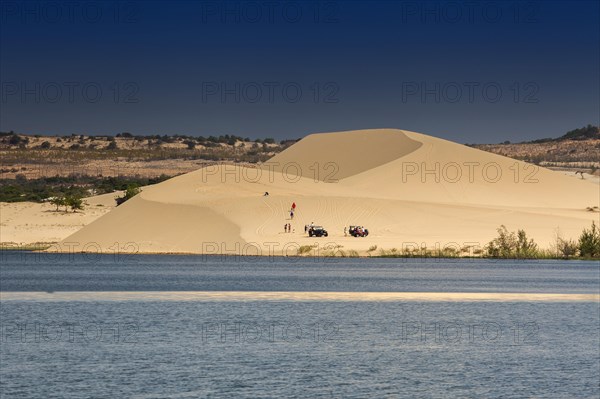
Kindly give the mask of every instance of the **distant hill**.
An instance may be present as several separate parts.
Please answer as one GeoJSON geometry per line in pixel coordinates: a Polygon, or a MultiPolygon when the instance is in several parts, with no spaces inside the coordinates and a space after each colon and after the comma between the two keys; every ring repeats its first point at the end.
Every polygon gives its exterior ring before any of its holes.
{"type": "Polygon", "coordinates": [[[600,127],[588,124],[585,128],[575,129],[566,133],[566,134],[562,136],[557,140],[573,140],[596,139],[600,139],[600,127]]]}
{"type": "Polygon", "coordinates": [[[581,140],[596,139],[600,139],[600,127],[589,124],[587,126],[580,128],[572,130],[561,136],[557,138],[547,138],[535,140],[526,143],[543,143],[560,141],[571,140],[581,140]]]}
{"type": "Polygon", "coordinates": [[[583,170],[593,174],[599,174],[600,168],[600,130],[598,126],[588,125],[584,127],[572,130],[557,138],[538,139],[533,141],[517,143],[506,142],[498,144],[476,144],[471,146],[482,150],[547,167],[554,167],[562,169],[583,170]]]}

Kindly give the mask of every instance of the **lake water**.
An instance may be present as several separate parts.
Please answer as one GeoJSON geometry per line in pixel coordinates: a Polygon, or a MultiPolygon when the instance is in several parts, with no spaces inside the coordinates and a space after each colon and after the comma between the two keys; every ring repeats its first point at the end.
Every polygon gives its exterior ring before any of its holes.
{"type": "Polygon", "coordinates": [[[433,398],[598,398],[600,394],[600,266],[598,262],[369,259],[322,259],[209,257],[195,256],[93,256],[0,252],[1,328],[0,379],[2,398],[128,397],[141,398],[250,397],[351,398],[382,397],[433,398]]]}

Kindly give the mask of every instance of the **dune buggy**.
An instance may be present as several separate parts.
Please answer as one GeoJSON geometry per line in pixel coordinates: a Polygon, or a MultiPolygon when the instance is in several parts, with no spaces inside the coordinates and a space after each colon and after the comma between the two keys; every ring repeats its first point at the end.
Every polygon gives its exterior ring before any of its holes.
{"type": "Polygon", "coordinates": [[[349,226],[349,230],[348,231],[351,236],[356,237],[364,237],[368,236],[369,232],[368,229],[367,229],[362,226],[349,226]]]}

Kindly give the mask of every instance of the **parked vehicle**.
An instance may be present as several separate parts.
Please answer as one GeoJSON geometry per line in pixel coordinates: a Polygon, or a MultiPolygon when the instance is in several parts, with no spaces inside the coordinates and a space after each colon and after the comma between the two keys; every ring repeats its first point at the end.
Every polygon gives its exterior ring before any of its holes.
{"type": "Polygon", "coordinates": [[[322,237],[322,236],[326,237],[328,236],[328,232],[321,226],[311,226],[308,230],[308,235],[311,237],[315,236],[316,237],[322,237]]]}
{"type": "Polygon", "coordinates": [[[364,237],[368,236],[369,232],[368,229],[367,229],[362,226],[349,226],[349,230],[348,231],[351,236],[356,237],[364,237]]]}

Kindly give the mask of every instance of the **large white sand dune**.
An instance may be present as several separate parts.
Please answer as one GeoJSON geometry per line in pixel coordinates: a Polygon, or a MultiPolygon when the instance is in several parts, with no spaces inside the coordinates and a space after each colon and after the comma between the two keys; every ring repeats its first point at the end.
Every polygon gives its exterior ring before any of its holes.
{"type": "Polygon", "coordinates": [[[141,194],[70,236],[61,243],[111,252],[120,246],[121,250],[142,252],[209,253],[295,255],[299,246],[317,244],[320,251],[327,246],[336,245],[343,250],[357,250],[362,253],[374,245],[386,249],[424,245],[428,247],[466,245],[483,246],[496,234],[495,229],[502,223],[512,230],[523,228],[543,247],[548,247],[558,228],[564,238],[574,238],[600,214],[585,210],[600,203],[600,186],[559,173],[422,134],[392,129],[378,129],[310,135],[257,168],[228,165],[210,166],[146,188],[141,194]],[[330,233],[328,238],[308,238],[304,232],[304,225],[312,222],[325,227],[330,233]],[[344,237],[344,227],[356,224],[369,228],[371,234],[366,238],[344,237]],[[290,220],[289,210],[294,201],[297,205],[294,219],[290,220]],[[295,232],[284,233],[285,223],[291,223],[295,232]]]}

